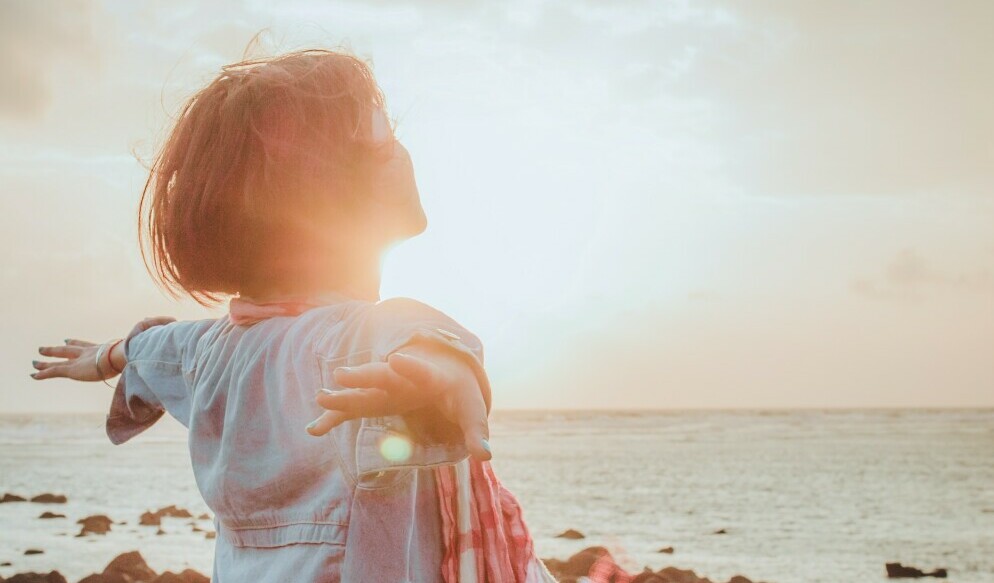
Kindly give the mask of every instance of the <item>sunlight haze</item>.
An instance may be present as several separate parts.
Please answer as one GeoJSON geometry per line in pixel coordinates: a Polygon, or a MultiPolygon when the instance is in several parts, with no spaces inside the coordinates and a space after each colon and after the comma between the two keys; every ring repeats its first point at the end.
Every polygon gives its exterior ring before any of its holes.
{"type": "Polygon", "coordinates": [[[242,54],[253,35],[263,30],[256,52],[265,54],[309,47],[346,47],[371,62],[402,141],[411,152],[429,224],[426,233],[393,249],[385,260],[381,297],[416,297],[450,315],[483,339],[497,408],[994,407],[994,46],[994,2],[876,2],[872,3],[481,1],[466,2],[174,3],[93,2],[0,4],[0,220],[2,312],[0,411],[106,412],[111,391],[101,383],[33,382],[28,376],[36,347],[70,336],[98,341],[121,336],[145,316],[219,317],[189,301],[176,304],[156,289],[140,261],[135,213],[147,170],[134,158],[150,159],[182,102],[242,54]]]}

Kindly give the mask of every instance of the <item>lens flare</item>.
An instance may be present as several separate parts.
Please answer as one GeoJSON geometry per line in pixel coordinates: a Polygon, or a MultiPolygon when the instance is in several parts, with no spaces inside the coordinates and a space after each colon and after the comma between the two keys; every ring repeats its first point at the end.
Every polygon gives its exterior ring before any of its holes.
{"type": "Polygon", "coordinates": [[[412,451],[412,445],[410,441],[403,437],[392,435],[383,439],[380,445],[380,454],[387,460],[393,462],[403,462],[410,458],[412,451]]]}

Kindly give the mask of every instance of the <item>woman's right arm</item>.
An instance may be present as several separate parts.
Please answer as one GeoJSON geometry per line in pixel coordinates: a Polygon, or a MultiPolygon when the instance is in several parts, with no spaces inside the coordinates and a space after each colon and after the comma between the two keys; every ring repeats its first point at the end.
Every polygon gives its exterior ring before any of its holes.
{"type": "Polygon", "coordinates": [[[40,351],[43,355],[57,357],[65,360],[34,364],[40,370],[32,376],[37,379],[60,377],[86,381],[100,381],[121,374],[114,388],[106,424],[107,435],[114,444],[123,443],[150,427],[167,411],[185,426],[189,424],[193,388],[188,381],[195,368],[196,348],[202,336],[217,320],[177,321],[171,318],[147,318],[138,323],[123,340],[97,346],[85,341],[67,340],[65,346],[43,347],[40,351]]]}
{"type": "MultiPolygon", "coordinates": [[[[93,382],[107,380],[121,373],[127,361],[123,341],[113,341],[103,344],[97,344],[88,341],[75,339],[66,339],[64,345],[39,347],[39,353],[44,356],[62,359],[55,361],[44,361],[34,360],[32,364],[36,371],[30,376],[37,380],[56,378],[68,378],[73,380],[93,382]],[[109,355],[106,349],[113,344],[109,355]]],[[[156,326],[175,322],[173,317],[153,317],[144,320],[135,326],[129,336],[156,326]]]]}

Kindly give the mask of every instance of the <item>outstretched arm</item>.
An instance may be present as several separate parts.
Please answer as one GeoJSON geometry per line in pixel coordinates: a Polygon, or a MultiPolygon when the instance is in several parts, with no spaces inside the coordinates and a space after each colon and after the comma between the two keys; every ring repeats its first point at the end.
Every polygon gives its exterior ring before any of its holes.
{"type": "Polygon", "coordinates": [[[336,391],[322,390],[316,399],[327,411],[306,428],[313,436],[324,435],[343,422],[353,418],[395,415],[405,415],[408,419],[422,422],[429,429],[437,425],[431,418],[440,415],[460,431],[470,454],[485,461],[491,458],[488,423],[489,401],[489,382],[482,386],[477,371],[463,358],[446,346],[427,342],[409,345],[390,355],[386,362],[376,362],[356,367],[340,367],[334,371],[335,381],[347,389],[336,391]]]}
{"type": "MultiPolygon", "coordinates": [[[[102,381],[118,375],[123,369],[126,363],[123,341],[113,341],[102,344],[96,344],[88,341],[75,339],[66,339],[64,345],[39,347],[39,353],[44,356],[61,359],[56,361],[44,361],[34,360],[32,364],[36,371],[30,376],[38,381],[53,378],[67,378],[80,381],[102,381]]],[[[145,319],[137,325],[136,329],[146,330],[152,327],[175,322],[173,317],[154,317],[145,319]]]]}

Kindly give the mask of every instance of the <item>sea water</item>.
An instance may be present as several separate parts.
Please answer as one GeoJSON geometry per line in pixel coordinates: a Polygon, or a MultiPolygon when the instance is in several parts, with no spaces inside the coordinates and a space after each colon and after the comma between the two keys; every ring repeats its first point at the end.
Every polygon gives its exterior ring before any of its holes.
{"type": "MultiPolygon", "coordinates": [[[[870,411],[601,412],[495,412],[492,421],[493,466],[505,484],[520,499],[540,556],[563,558],[587,546],[604,545],[630,571],[674,565],[722,582],[735,574],[773,583],[859,583],[886,580],[884,563],[897,561],[925,568],[948,567],[950,582],[994,583],[994,410],[874,410],[870,411]],[[569,527],[583,532],[584,540],[567,540],[554,536],[569,527]],[[672,545],[672,555],[656,552],[672,545]]],[[[100,569],[119,553],[139,549],[156,571],[192,568],[210,574],[213,541],[204,537],[213,527],[211,520],[163,519],[162,530],[137,524],[140,513],[173,504],[197,514],[209,512],[198,493],[189,462],[184,429],[169,419],[126,444],[114,447],[106,439],[101,415],[71,416],[0,416],[0,491],[28,496],[46,492],[67,494],[68,504],[0,504],[0,562],[11,562],[0,574],[58,569],[72,582],[100,569]],[[77,518],[103,513],[118,522],[107,535],[78,537],[77,518]],[[38,520],[44,510],[67,514],[65,519],[38,520]],[[44,550],[44,554],[24,556],[25,549],[44,550]]]]}

